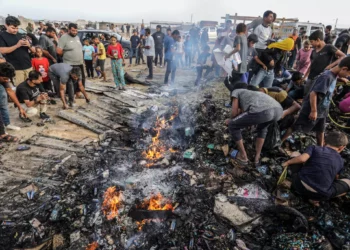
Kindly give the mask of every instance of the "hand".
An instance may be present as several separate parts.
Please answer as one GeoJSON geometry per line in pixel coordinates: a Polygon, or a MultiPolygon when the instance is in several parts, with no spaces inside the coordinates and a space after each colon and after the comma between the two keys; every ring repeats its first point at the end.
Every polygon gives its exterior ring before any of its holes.
{"type": "Polygon", "coordinates": [[[268,69],[266,65],[262,65],[263,68],[266,72],[267,70],[268,69]]]}
{"type": "Polygon", "coordinates": [[[27,40],[23,40],[23,45],[21,46],[30,47],[31,46],[30,42],[27,40]]]}
{"type": "Polygon", "coordinates": [[[289,166],[289,162],[288,164],[289,161],[287,161],[283,163],[282,166],[283,167],[285,168],[289,166]]]}
{"type": "MultiPolygon", "coordinates": [[[[53,63],[57,63],[57,60],[54,58],[52,59],[53,63]]],[[[84,63],[85,65],[85,62],[84,63]]]]}
{"type": "Polygon", "coordinates": [[[329,65],[325,68],[325,70],[329,70],[333,67],[330,65],[329,65]]]}
{"type": "Polygon", "coordinates": [[[88,103],[90,103],[90,99],[86,99],[86,103],[90,104],[88,103]]]}
{"type": "Polygon", "coordinates": [[[310,116],[309,114],[309,118],[311,121],[315,121],[317,118],[317,111],[311,111],[310,116]]]}
{"type": "Polygon", "coordinates": [[[231,120],[230,119],[226,119],[225,121],[225,125],[228,126],[231,120]]]}
{"type": "Polygon", "coordinates": [[[27,118],[27,115],[24,109],[20,107],[19,110],[21,118],[22,117],[27,118]]]}
{"type": "Polygon", "coordinates": [[[17,48],[19,48],[23,46],[26,46],[27,42],[27,40],[21,40],[23,39],[19,40],[17,44],[16,45],[17,48]]]}
{"type": "Polygon", "coordinates": [[[64,104],[63,107],[64,110],[69,109],[68,105],[66,104],[64,104]]]}

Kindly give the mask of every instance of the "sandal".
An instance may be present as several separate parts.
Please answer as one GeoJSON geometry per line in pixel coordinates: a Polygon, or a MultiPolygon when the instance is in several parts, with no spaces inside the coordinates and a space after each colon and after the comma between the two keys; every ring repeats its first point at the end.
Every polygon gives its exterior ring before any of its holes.
{"type": "Polygon", "coordinates": [[[249,162],[250,161],[244,161],[237,158],[233,159],[241,165],[244,166],[248,166],[249,162]]]}
{"type": "Polygon", "coordinates": [[[18,142],[19,140],[17,137],[6,134],[5,136],[0,138],[0,141],[9,143],[12,142],[18,142]]]}

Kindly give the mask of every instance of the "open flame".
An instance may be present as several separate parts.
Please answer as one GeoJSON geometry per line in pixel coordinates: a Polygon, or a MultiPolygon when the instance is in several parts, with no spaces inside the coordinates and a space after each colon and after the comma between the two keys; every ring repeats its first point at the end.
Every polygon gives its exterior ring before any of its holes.
{"type": "Polygon", "coordinates": [[[118,211],[121,205],[122,199],[122,194],[120,191],[116,191],[116,187],[109,187],[104,194],[104,200],[102,206],[102,210],[107,219],[107,220],[111,220],[118,216],[118,211]]]}
{"type": "Polygon", "coordinates": [[[86,249],[87,250],[96,250],[99,246],[97,242],[92,242],[94,243],[89,244],[86,249]]]}
{"type": "Polygon", "coordinates": [[[171,151],[169,152],[175,152],[168,148],[159,140],[160,132],[163,129],[169,128],[171,124],[168,123],[173,120],[174,120],[177,115],[178,117],[178,108],[176,108],[173,115],[167,120],[163,117],[161,118],[157,117],[157,119],[155,123],[155,127],[152,129],[156,132],[155,134],[152,138],[152,143],[148,148],[147,150],[142,153],[143,157],[150,161],[150,162],[145,166],[150,167],[157,161],[163,157],[165,152],[169,150],[171,151]]]}
{"type": "MultiPolygon", "coordinates": [[[[174,208],[170,199],[167,199],[163,197],[159,192],[158,194],[152,195],[150,199],[145,199],[143,203],[141,204],[139,208],[141,209],[152,210],[164,211],[165,210],[174,210],[174,208]]],[[[152,220],[143,220],[139,222],[136,222],[138,226],[138,229],[141,230],[146,223],[152,220]]]]}

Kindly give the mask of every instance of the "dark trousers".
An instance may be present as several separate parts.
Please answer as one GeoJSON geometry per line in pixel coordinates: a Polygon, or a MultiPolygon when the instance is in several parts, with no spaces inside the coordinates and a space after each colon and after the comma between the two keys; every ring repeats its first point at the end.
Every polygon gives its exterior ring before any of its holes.
{"type": "Polygon", "coordinates": [[[191,65],[191,52],[189,51],[187,52],[185,52],[185,66],[190,67],[191,65]]]}
{"type": "Polygon", "coordinates": [[[165,77],[164,83],[167,84],[168,84],[168,81],[170,73],[171,73],[171,82],[173,83],[175,79],[176,70],[177,68],[176,69],[176,64],[173,60],[167,59],[165,61],[167,65],[165,77]]]}
{"type": "MultiPolygon", "coordinates": [[[[68,95],[69,102],[72,103],[74,102],[75,87],[73,82],[70,78],[66,84],[66,92],[68,95]]],[[[56,94],[61,97],[60,91],[60,87],[61,81],[60,83],[60,78],[61,77],[57,76],[50,71],[49,72],[49,76],[53,83],[56,94]]]]}
{"type": "Polygon", "coordinates": [[[147,64],[149,71],[149,77],[153,78],[153,56],[147,56],[147,64]]]}
{"type": "Polygon", "coordinates": [[[49,81],[43,82],[42,83],[43,88],[48,91],[53,91],[52,87],[52,83],[50,79],[49,81]]]}
{"type": "Polygon", "coordinates": [[[163,48],[155,48],[155,66],[157,66],[158,60],[158,56],[159,58],[159,65],[162,66],[163,58],[163,48]]]}
{"type": "Polygon", "coordinates": [[[291,56],[289,58],[288,63],[288,67],[291,68],[293,67],[296,57],[297,53],[296,49],[295,49],[291,51],[291,56]]]}
{"type": "Polygon", "coordinates": [[[70,65],[73,67],[80,68],[82,75],[82,83],[85,88],[85,78],[86,80],[85,76],[84,65],[82,64],[80,65],[70,65]]]}
{"type": "Polygon", "coordinates": [[[85,64],[86,70],[88,77],[94,77],[93,62],[92,60],[85,60],[85,64]]]}
{"type": "Polygon", "coordinates": [[[203,71],[206,70],[206,72],[204,76],[205,78],[212,70],[212,68],[207,65],[203,65],[205,66],[198,66],[196,67],[197,71],[197,78],[195,83],[196,85],[199,84],[202,77],[203,71]]]}
{"type": "Polygon", "coordinates": [[[140,64],[141,59],[144,64],[143,50],[143,49],[140,48],[138,52],[138,56],[136,60],[136,64],[140,64]]]}

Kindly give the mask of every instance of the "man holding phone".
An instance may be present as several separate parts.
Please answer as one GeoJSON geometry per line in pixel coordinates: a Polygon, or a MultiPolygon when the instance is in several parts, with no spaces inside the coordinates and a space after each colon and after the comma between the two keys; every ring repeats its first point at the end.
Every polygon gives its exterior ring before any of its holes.
{"type": "Polygon", "coordinates": [[[15,81],[16,86],[26,79],[27,79],[29,73],[32,69],[30,54],[35,52],[35,49],[25,37],[18,33],[18,28],[20,24],[19,19],[13,16],[8,16],[5,20],[6,32],[0,32],[0,53],[4,55],[6,61],[13,65],[16,74],[15,81]]]}
{"type": "MultiPolygon", "coordinates": [[[[49,98],[47,94],[41,84],[42,82],[42,77],[40,72],[35,71],[31,71],[29,74],[28,79],[19,85],[16,90],[16,95],[21,105],[26,111],[27,117],[32,117],[38,114],[42,120],[51,118],[46,114],[47,108],[47,102],[49,98]]],[[[27,119],[28,121],[31,119],[27,119]]]]}

